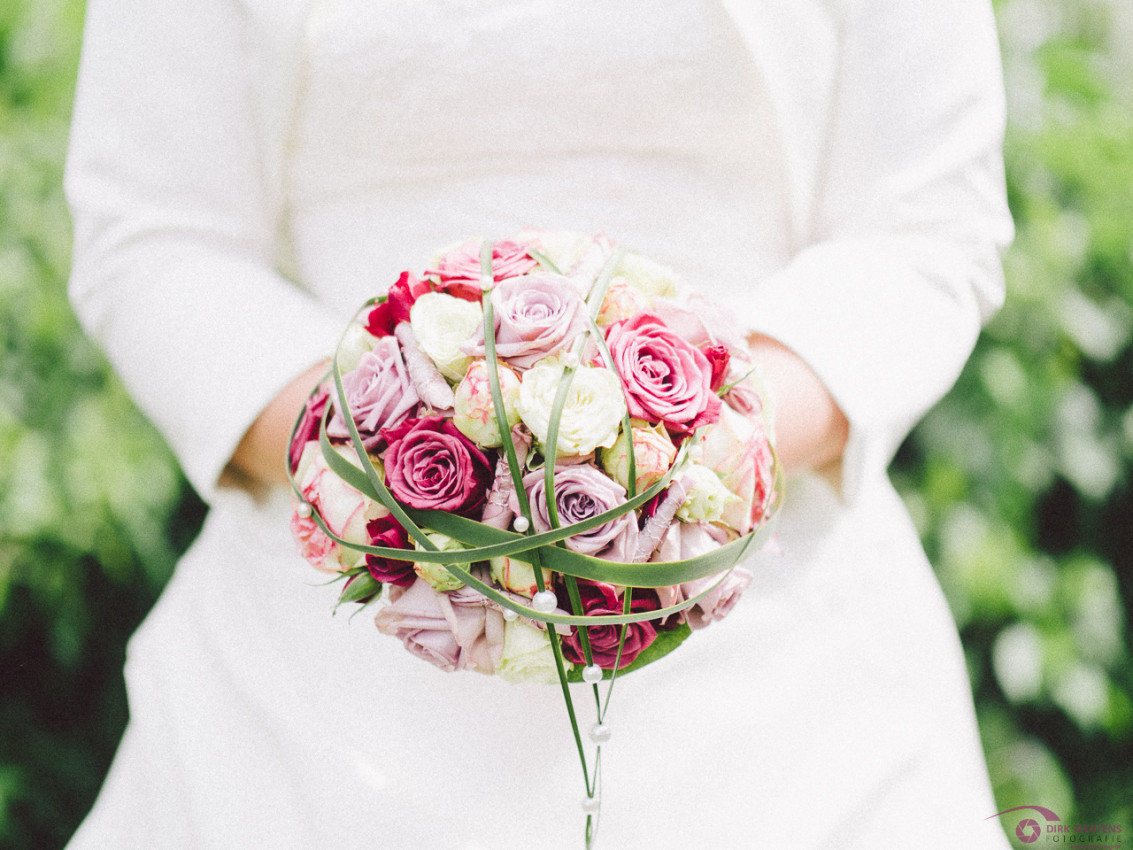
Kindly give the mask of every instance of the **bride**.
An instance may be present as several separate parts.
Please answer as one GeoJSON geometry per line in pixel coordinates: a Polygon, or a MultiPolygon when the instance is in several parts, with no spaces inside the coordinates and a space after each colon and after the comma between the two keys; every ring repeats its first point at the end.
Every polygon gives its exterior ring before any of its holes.
{"type": "Polygon", "coordinates": [[[803,847],[871,848],[915,835],[918,847],[1002,848],[960,646],[942,594],[884,469],[906,432],[950,386],[1003,293],[998,251],[1011,236],[1001,171],[1002,92],[989,2],[797,0],[90,0],[67,175],[75,232],[72,302],[142,407],[164,433],[211,510],[203,530],[127,651],[130,722],[104,787],[71,848],[580,848],[582,783],[558,688],[439,673],[366,623],[330,615],[336,589],[321,587],[288,538],[289,496],[280,484],[288,428],[356,306],[446,245],[471,234],[499,238],[527,226],[601,232],[661,262],[735,312],[776,394],[780,457],[791,472],[776,545],[749,563],[757,579],[731,617],[619,685],[603,760],[602,847],[621,848],[754,847],[784,842],[803,847]]]}

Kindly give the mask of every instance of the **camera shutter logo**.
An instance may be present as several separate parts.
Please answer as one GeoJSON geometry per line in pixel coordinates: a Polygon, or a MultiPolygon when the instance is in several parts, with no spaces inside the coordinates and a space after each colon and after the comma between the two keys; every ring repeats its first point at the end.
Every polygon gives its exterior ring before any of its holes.
{"type": "MultiPolygon", "coordinates": [[[[1044,828],[1033,817],[1025,817],[1018,822],[1015,831],[1017,838],[1025,844],[1034,844],[1040,837],[1044,828]]],[[[1041,815],[1046,822],[1061,822],[1059,816],[1051,810],[1040,806],[1018,806],[998,813],[986,819],[997,818],[1009,813],[1027,810],[1036,812],[1041,815]]]]}
{"type": "Polygon", "coordinates": [[[1038,823],[1034,819],[1026,818],[1019,822],[1015,831],[1017,836],[1022,842],[1030,844],[1038,840],[1041,834],[1041,829],[1038,823]]]}

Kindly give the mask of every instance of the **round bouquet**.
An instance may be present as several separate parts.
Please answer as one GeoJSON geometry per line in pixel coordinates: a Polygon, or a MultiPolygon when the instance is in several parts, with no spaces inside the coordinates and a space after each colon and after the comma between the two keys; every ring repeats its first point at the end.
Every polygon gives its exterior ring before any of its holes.
{"type": "MultiPolygon", "coordinates": [[[[470,240],[441,252],[422,276],[405,271],[387,293],[364,304],[340,341],[328,378],[312,393],[294,429],[288,461],[296,503],[291,529],[302,553],[314,566],[345,579],[339,602],[375,604],[377,629],[402,640],[407,650],[447,671],[470,670],[512,680],[560,682],[583,764],[588,812],[597,811],[597,776],[589,773],[567,683],[582,681],[594,687],[672,652],[691,632],[725,616],[753,578],[737,564],[761,545],[779,496],[768,409],[742,333],[709,301],[679,290],[671,271],[600,236],[526,230],[506,241],[470,240]]],[[[590,738],[599,745],[609,736],[602,708],[590,738]]]]}

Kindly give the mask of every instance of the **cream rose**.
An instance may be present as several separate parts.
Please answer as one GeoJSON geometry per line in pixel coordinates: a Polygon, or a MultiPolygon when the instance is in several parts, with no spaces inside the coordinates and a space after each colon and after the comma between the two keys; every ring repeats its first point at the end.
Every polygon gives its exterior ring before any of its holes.
{"type": "MultiPolygon", "coordinates": [[[[418,576],[439,592],[450,591],[464,586],[464,582],[449,572],[443,564],[428,562],[414,562],[414,570],[418,576]]],[[[426,536],[442,552],[462,551],[465,547],[461,543],[446,535],[436,532],[426,532],[426,536]]],[[[419,551],[424,551],[425,547],[414,540],[414,550],[419,551]]],[[[453,561],[463,567],[467,568],[468,564],[453,561]]]]}
{"type": "MultiPolygon", "coordinates": [[[[486,361],[478,360],[470,365],[455,392],[453,423],[461,432],[480,447],[502,447],[502,439],[499,432],[486,361]]],[[[513,427],[520,421],[516,408],[520,387],[520,380],[513,370],[502,364],[497,367],[505,414],[509,427],[513,427]]]]}
{"type": "Polygon", "coordinates": [[[627,284],[623,279],[615,278],[606,291],[600,311],[595,321],[599,326],[604,327],[642,312],[648,311],[651,307],[650,299],[642,292],[627,284]]]}
{"type": "MultiPolygon", "coordinates": [[[[563,406],[557,441],[557,456],[585,456],[600,447],[609,447],[615,442],[626,408],[620,380],[613,370],[583,366],[576,370],[563,406]]],[[[540,364],[527,371],[523,377],[517,407],[520,417],[538,441],[546,443],[554,401],[564,373],[560,366],[540,364]]]]}
{"type": "Polygon", "coordinates": [[[677,293],[677,276],[672,270],[637,254],[627,253],[618,265],[612,284],[623,283],[651,297],[673,298],[677,293]]]}
{"type": "Polygon", "coordinates": [[[686,488],[686,498],[676,512],[677,518],[684,522],[706,521],[711,523],[720,521],[729,505],[740,500],[737,495],[728,490],[717,473],[712,469],[698,463],[692,463],[682,470],[681,482],[686,488]]]}
{"type": "Polygon", "coordinates": [[[482,326],[482,309],[480,304],[438,292],[429,292],[420,296],[415,302],[410,312],[410,324],[422,351],[435,363],[439,371],[447,378],[454,381],[460,381],[472,361],[472,357],[462,351],[463,347],[472,341],[482,326]]]}
{"type": "Polygon", "coordinates": [[[510,683],[532,682],[543,684],[552,684],[558,681],[554,657],[547,632],[534,627],[520,620],[505,622],[502,654],[495,673],[510,683]]]}
{"type": "MultiPolygon", "coordinates": [[[[636,488],[639,493],[655,483],[667,472],[676,457],[677,449],[663,426],[652,426],[640,420],[630,420],[634,450],[636,488]]],[[[629,471],[629,441],[623,429],[612,447],[601,452],[600,457],[602,467],[611,478],[628,489],[629,471]]]]}
{"type": "Polygon", "coordinates": [[[379,338],[370,333],[361,324],[353,323],[347,329],[337,351],[337,358],[340,371],[344,374],[351,372],[356,368],[364,355],[373,350],[378,343],[379,338]]]}
{"type": "MultiPolygon", "coordinates": [[[[530,599],[538,590],[534,569],[532,565],[516,559],[503,556],[490,559],[490,573],[493,580],[503,587],[512,592],[530,599]]],[[[549,585],[551,578],[551,571],[544,569],[543,574],[545,585],[549,585]]]]}

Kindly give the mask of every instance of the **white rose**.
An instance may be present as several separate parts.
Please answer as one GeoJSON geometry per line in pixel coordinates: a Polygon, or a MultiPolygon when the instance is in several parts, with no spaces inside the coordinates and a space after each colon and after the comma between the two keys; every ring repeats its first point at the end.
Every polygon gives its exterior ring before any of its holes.
{"type": "Polygon", "coordinates": [[[688,488],[685,500],[678,509],[676,515],[679,520],[686,522],[704,521],[709,522],[719,522],[730,504],[739,501],[739,497],[730,492],[713,469],[698,463],[691,463],[683,472],[681,481],[688,488]]]}
{"type": "MultiPolygon", "coordinates": [[[[414,562],[414,570],[417,575],[432,586],[438,592],[452,591],[464,586],[464,582],[449,572],[443,564],[428,562],[414,562]]],[[[441,552],[461,551],[465,548],[461,543],[446,535],[436,532],[426,532],[426,536],[441,552]]],[[[414,541],[414,547],[416,551],[425,551],[425,547],[414,541]]],[[[454,562],[467,569],[467,563],[454,562]]]]}
{"type": "Polygon", "coordinates": [[[460,381],[472,361],[472,357],[461,350],[482,328],[483,318],[481,304],[456,298],[445,293],[429,292],[418,297],[410,312],[410,325],[423,352],[432,359],[441,373],[450,380],[460,381]]]}
{"type": "Polygon", "coordinates": [[[637,254],[627,253],[620,262],[613,279],[611,283],[623,283],[651,297],[673,298],[677,293],[677,276],[672,270],[637,254]]]}
{"type": "Polygon", "coordinates": [[[553,263],[560,273],[568,273],[586,254],[594,242],[593,237],[588,234],[570,231],[555,231],[523,230],[518,236],[520,242],[531,246],[553,263]]]}
{"type": "Polygon", "coordinates": [[[339,369],[344,375],[354,370],[358,365],[363,355],[373,350],[378,342],[378,338],[369,333],[361,324],[353,323],[348,328],[338,348],[337,357],[339,369]]]}
{"type": "MultiPolygon", "coordinates": [[[[587,455],[599,447],[611,447],[617,438],[626,407],[620,379],[612,370],[584,366],[576,370],[563,406],[557,441],[557,456],[587,455]]],[[[563,370],[560,366],[539,364],[524,373],[517,407],[521,418],[535,437],[545,445],[548,434],[551,414],[557,392],[563,377],[563,370]]]]}
{"type": "MultiPolygon", "coordinates": [[[[502,446],[489,379],[486,361],[478,360],[470,365],[455,393],[453,422],[460,431],[480,447],[497,447],[502,446]]],[[[513,370],[500,363],[498,369],[499,381],[507,422],[512,427],[518,423],[519,417],[516,407],[520,385],[520,380],[513,370]]]]}
{"type": "Polygon", "coordinates": [[[552,684],[558,681],[557,672],[548,634],[520,620],[505,622],[504,639],[501,658],[495,673],[510,683],[532,682],[543,684],[552,684]]]}

